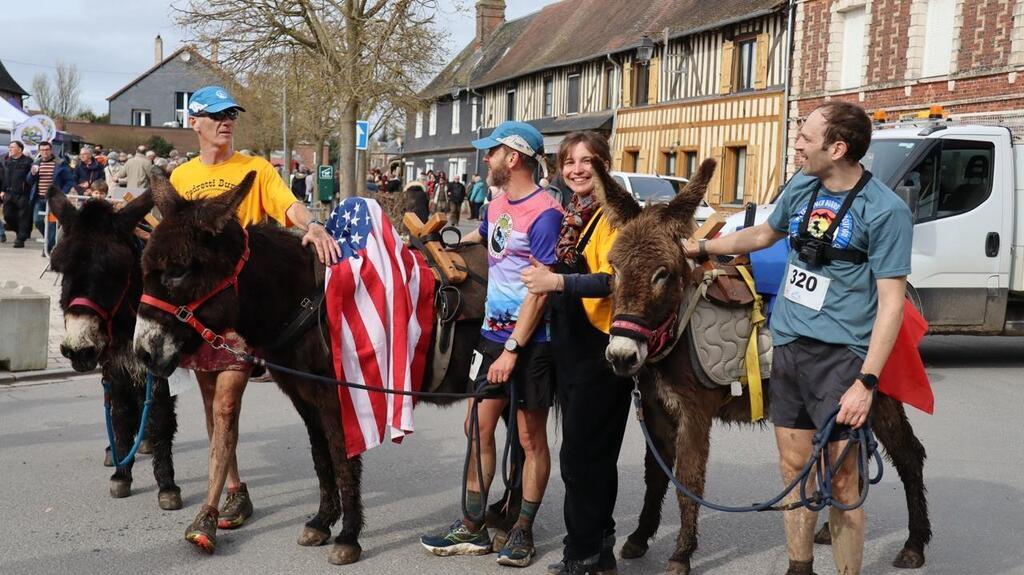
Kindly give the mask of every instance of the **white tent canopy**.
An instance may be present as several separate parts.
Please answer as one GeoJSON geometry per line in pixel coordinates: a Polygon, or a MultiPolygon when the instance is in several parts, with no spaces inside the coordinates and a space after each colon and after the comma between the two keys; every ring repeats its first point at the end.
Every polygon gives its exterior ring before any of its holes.
{"type": "Polygon", "coordinates": [[[0,98],[0,129],[13,132],[14,128],[19,124],[27,120],[29,116],[4,99],[0,98]]]}

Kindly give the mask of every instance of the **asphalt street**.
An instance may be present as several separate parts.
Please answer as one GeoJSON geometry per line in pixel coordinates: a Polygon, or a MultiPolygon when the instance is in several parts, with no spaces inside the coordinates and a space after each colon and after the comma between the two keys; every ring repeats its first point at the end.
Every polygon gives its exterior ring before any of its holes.
{"type": "MultiPolygon", "coordinates": [[[[0,526],[0,575],[217,573],[484,574],[511,573],[489,557],[439,558],[427,554],[418,544],[418,535],[443,528],[458,515],[458,490],[464,444],[461,433],[462,409],[418,408],[415,434],[402,445],[385,445],[365,455],[364,498],[368,520],[362,536],[363,558],[358,564],[339,568],[326,563],[327,548],[303,548],[294,543],[305,520],[316,510],[317,492],[305,431],[290,404],[272,383],[252,383],[245,397],[238,458],[256,505],[256,515],[240,531],[221,532],[216,556],[203,556],[183,540],[183,530],[199,507],[205,483],[206,441],[199,394],[194,388],[180,397],[175,463],[186,509],[172,512],[159,511],[148,456],[140,456],[132,497],[113,501],[108,494],[109,469],[101,467],[104,444],[101,388],[95,376],[58,382],[0,387],[0,526]]],[[[935,536],[920,574],[1023,575],[1024,452],[1021,448],[1020,406],[1024,404],[1024,339],[984,338],[930,338],[923,348],[937,396],[936,416],[911,411],[911,420],[930,454],[925,469],[935,536]]],[[[770,513],[738,516],[706,511],[701,518],[700,546],[693,563],[695,573],[774,575],[785,572],[785,545],[779,517],[770,513]]],[[[707,496],[740,505],[765,498],[778,488],[772,434],[750,426],[715,426],[707,496]]],[[[871,492],[864,574],[901,573],[889,565],[906,536],[903,492],[892,468],[871,492]]],[[[620,495],[616,512],[621,538],[634,528],[643,492],[643,444],[636,422],[631,420],[620,460],[620,495]]],[[[554,421],[550,426],[555,471],[536,525],[539,558],[521,573],[543,573],[545,565],[560,558],[562,484],[557,474],[558,435],[554,421]]],[[[645,559],[620,562],[620,574],[660,572],[671,553],[679,520],[674,500],[668,498],[664,524],[645,559]]],[[[816,570],[820,575],[834,574],[828,547],[817,549],[816,570]]]]}

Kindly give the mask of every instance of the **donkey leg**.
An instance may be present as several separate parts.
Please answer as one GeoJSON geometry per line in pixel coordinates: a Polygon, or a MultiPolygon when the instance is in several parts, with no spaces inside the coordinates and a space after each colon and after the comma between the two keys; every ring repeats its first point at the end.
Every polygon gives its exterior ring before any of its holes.
{"type": "Polygon", "coordinates": [[[312,405],[294,393],[294,389],[279,383],[279,385],[292,400],[297,411],[304,422],[310,442],[312,458],[320,489],[320,504],[316,515],[306,522],[297,543],[303,546],[318,546],[324,544],[331,537],[331,527],[341,516],[341,507],[330,448],[318,414],[312,405]]]}
{"type": "Polygon", "coordinates": [[[172,454],[173,439],[177,429],[175,409],[176,398],[170,396],[166,379],[157,379],[153,395],[153,401],[146,428],[145,435],[151,442],[153,453],[152,461],[154,474],[158,487],[158,504],[162,510],[174,510],[181,509],[183,505],[179,487],[175,484],[172,454]]]}
{"type": "MultiPolygon", "coordinates": [[[[138,426],[140,414],[139,400],[136,391],[131,382],[118,379],[113,379],[110,384],[111,417],[114,434],[114,441],[118,457],[123,459],[131,449],[138,426]]],[[[116,498],[128,497],[131,493],[133,460],[122,468],[116,468],[110,479],[109,489],[111,497],[116,498]]]]}
{"type": "MultiPolygon", "coordinates": [[[[703,413],[697,402],[684,408],[680,421],[675,444],[676,453],[675,474],[690,491],[699,496],[703,496],[710,443],[711,413],[703,413]]],[[[691,571],[690,560],[698,545],[698,520],[699,506],[681,493],[676,493],[681,515],[681,525],[677,540],[676,549],[667,565],[667,573],[674,575],[688,575],[691,571]]]]}
{"type": "MultiPolygon", "coordinates": [[[[645,491],[643,506],[639,516],[637,528],[628,536],[620,551],[620,556],[625,559],[639,558],[646,554],[649,547],[649,541],[655,534],[660,524],[664,499],[669,483],[669,479],[659,466],[648,447],[645,453],[644,473],[645,491]]],[[[674,466],[675,459],[676,429],[662,405],[652,398],[654,393],[643,395],[644,407],[644,417],[658,452],[670,467],[674,466]]]]}
{"type": "Polygon", "coordinates": [[[879,441],[885,449],[887,457],[895,468],[903,483],[907,502],[909,536],[893,563],[897,568],[919,568],[925,564],[924,548],[931,540],[931,530],[927,504],[926,489],[923,479],[923,467],[926,454],[924,447],[916,436],[901,403],[882,394],[878,394],[877,408],[874,415],[873,428],[879,441]]]}
{"type": "Polygon", "coordinates": [[[342,519],[342,528],[328,556],[328,562],[337,565],[351,564],[359,560],[361,553],[358,537],[364,524],[364,517],[361,493],[362,460],[359,456],[347,458],[344,434],[339,415],[339,407],[333,387],[330,391],[332,395],[318,402],[319,411],[318,416],[328,443],[337,485],[341,495],[342,519]]]}

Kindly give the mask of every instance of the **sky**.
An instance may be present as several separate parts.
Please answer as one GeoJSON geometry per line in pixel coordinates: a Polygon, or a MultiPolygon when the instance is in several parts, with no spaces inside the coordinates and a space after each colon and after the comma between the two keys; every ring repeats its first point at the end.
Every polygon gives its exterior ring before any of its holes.
{"type": "MultiPolygon", "coordinates": [[[[107,98],[154,65],[154,38],[158,34],[162,37],[165,57],[178,48],[185,39],[183,31],[176,28],[171,17],[171,4],[181,4],[182,0],[134,0],[122,3],[106,3],[93,0],[53,0],[30,10],[16,12],[8,10],[0,15],[0,29],[4,30],[4,42],[0,43],[0,60],[23,89],[31,93],[32,78],[38,73],[48,73],[53,78],[57,61],[77,65],[81,76],[81,100],[84,107],[100,115],[108,111],[107,98]]],[[[475,35],[474,0],[439,0],[438,23],[450,35],[444,45],[452,57],[475,35]]],[[[536,11],[556,0],[506,0],[506,19],[513,19],[536,11]]],[[[34,102],[30,99],[27,106],[34,108],[34,102]]]]}

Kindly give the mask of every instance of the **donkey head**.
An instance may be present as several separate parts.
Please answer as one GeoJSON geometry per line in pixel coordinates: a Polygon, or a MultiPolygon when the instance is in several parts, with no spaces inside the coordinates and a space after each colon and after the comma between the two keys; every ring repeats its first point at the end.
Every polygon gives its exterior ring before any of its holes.
{"type": "Polygon", "coordinates": [[[684,295],[691,268],[682,253],[681,240],[691,236],[695,230],[693,215],[703,196],[715,169],[716,161],[709,159],[703,162],[690,182],[667,204],[650,205],[641,211],[633,210],[624,217],[614,202],[606,202],[607,210],[616,211],[620,224],[617,238],[608,257],[615,270],[614,307],[616,323],[627,327],[614,327],[605,356],[619,376],[635,375],[650,355],[662,351],[664,345],[672,345],[676,327],[674,322],[684,295]],[[659,348],[651,350],[651,344],[659,348]]]}
{"type": "MultiPolygon", "coordinates": [[[[177,307],[190,304],[209,294],[225,279],[231,276],[246,246],[246,238],[236,215],[238,207],[250,192],[256,172],[249,172],[240,184],[227,192],[212,198],[189,201],[180,197],[162,172],[155,168],[150,177],[153,198],[163,217],[160,225],[155,229],[143,254],[142,264],[144,293],[177,307]]],[[[135,353],[151,372],[159,376],[167,376],[176,368],[181,354],[194,352],[203,341],[196,332],[167,312],[144,303],[140,306],[134,338],[135,353]]],[[[238,316],[238,298],[234,289],[224,289],[214,295],[195,311],[196,317],[209,329],[219,333],[235,326],[238,316]]]]}
{"type": "Polygon", "coordinates": [[[117,211],[106,200],[90,199],[79,209],[55,186],[51,186],[47,197],[50,207],[62,226],[62,237],[52,253],[50,267],[61,275],[60,305],[64,313],[66,332],[60,347],[62,355],[71,360],[73,368],[79,371],[93,370],[105,350],[112,344],[114,316],[122,309],[128,309],[130,293],[137,294],[140,290],[139,262],[141,247],[133,234],[134,226],[154,207],[150,193],[142,194],[117,211]]]}

